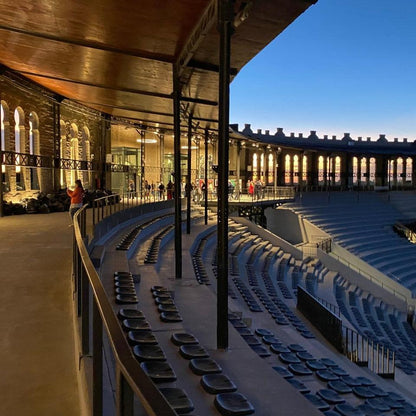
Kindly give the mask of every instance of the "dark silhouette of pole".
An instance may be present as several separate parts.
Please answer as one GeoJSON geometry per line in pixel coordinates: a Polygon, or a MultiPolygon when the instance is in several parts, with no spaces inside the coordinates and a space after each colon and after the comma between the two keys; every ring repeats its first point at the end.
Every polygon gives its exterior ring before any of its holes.
{"type": "Polygon", "coordinates": [[[205,189],[204,190],[204,211],[205,225],[207,225],[208,221],[208,141],[209,133],[208,129],[205,129],[205,135],[204,139],[205,151],[204,172],[205,189]]]}
{"type": "Polygon", "coordinates": [[[188,235],[191,231],[191,191],[192,187],[191,182],[191,161],[192,127],[192,114],[190,114],[188,118],[188,122],[187,145],[188,146],[187,153],[187,176],[186,187],[187,209],[187,214],[186,229],[188,235]]]}
{"type": "Polygon", "coordinates": [[[218,4],[219,9],[218,18],[218,28],[220,35],[219,76],[219,121],[218,130],[219,136],[218,159],[218,209],[217,244],[218,268],[217,291],[217,348],[222,349],[228,348],[228,171],[229,149],[229,94],[230,72],[231,41],[233,16],[233,0],[220,0],[218,4]]]}
{"type": "Polygon", "coordinates": [[[182,241],[181,218],[181,182],[180,137],[180,103],[181,95],[179,78],[174,68],[173,79],[173,102],[174,124],[174,196],[175,218],[175,279],[182,279],[182,241]]]}

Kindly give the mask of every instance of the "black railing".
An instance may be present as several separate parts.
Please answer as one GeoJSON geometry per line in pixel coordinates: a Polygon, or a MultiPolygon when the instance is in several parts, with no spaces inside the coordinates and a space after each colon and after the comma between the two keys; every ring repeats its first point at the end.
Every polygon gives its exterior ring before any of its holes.
{"type": "Polygon", "coordinates": [[[88,378],[92,393],[92,415],[97,416],[103,415],[103,326],[115,360],[116,384],[116,415],[134,416],[134,401],[135,397],[139,400],[146,414],[156,416],[175,416],[175,412],[155,385],[144,372],[135,358],[125,336],[95,268],[91,262],[85,242],[87,235],[86,230],[87,204],[74,215],[73,275],[74,273],[77,308],[80,324],[81,351],[82,357],[92,356],[92,374],[88,378]]]}

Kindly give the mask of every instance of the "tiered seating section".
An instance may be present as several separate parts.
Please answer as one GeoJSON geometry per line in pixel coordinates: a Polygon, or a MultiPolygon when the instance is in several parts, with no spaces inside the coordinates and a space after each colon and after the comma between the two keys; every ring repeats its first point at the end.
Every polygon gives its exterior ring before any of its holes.
{"type": "Polygon", "coordinates": [[[409,215],[408,211],[402,213],[396,208],[405,209],[405,205],[397,202],[393,205],[387,201],[385,196],[381,196],[375,193],[360,192],[362,193],[331,193],[330,198],[326,198],[320,193],[310,194],[304,194],[300,202],[285,204],[284,208],[290,208],[334,237],[334,241],[361,258],[365,261],[412,291],[416,294],[416,245],[412,244],[405,239],[398,236],[393,230],[394,223],[405,215],[409,215]]]}
{"type": "MultiPolygon", "coordinates": [[[[403,314],[357,287],[353,287],[342,277],[326,269],[320,262],[310,258],[299,260],[256,235],[251,234],[246,227],[229,220],[230,284],[229,292],[234,310],[229,315],[229,321],[248,346],[315,406],[327,415],[416,415],[416,407],[396,392],[385,389],[372,379],[351,375],[344,366],[324,353],[317,357],[309,351],[302,340],[319,345],[314,332],[295,310],[297,286],[302,285],[310,293],[320,295],[321,284],[333,283],[333,298],[337,303],[342,317],[364,335],[396,351],[396,366],[409,376],[415,373],[416,349],[416,335],[403,314]],[[300,338],[298,343],[288,342],[277,333],[287,327],[300,338]],[[269,327],[250,326],[259,315],[269,318],[269,327]]],[[[161,331],[154,332],[144,314],[138,307],[139,276],[124,271],[114,273],[115,307],[134,355],[150,378],[157,384],[168,401],[178,414],[190,414],[196,406],[184,389],[177,387],[177,375],[168,359],[171,353],[161,346],[159,339],[161,331]]],[[[255,409],[247,397],[238,392],[238,380],[233,380],[224,373],[221,367],[192,333],[182,330],[170,330],[171,348],[176,348],[183,362],[198,379],[204,394],[212,396],[212,403],[221,415],[241,415],[254,413],[255,409]]],[[[215,286],[216,272],[216,231],[215,227],[207,229],[196,238],[191,253],[196,280],[199,284],[215,286]]],[[[166,286],[153,286],[151,292],[159,319],[164,325],[180,323],[184,320],[175,302],[173,294],[166,286]]],[[[158,230],[153,230],[153,237],[146,240],[153,241],[167,229],[161,222],[158,230]]]]}

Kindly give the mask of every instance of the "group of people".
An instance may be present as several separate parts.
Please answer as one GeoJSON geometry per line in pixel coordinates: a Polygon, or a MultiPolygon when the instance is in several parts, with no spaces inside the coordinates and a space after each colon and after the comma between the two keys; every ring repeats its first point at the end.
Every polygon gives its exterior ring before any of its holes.
{"type": "Polygon", "coordinates": [[[257,200],[262,199],[263,197],[263,192],[264,188],[263,183],[259,180],[248,180],[247,186],[248,190],[248,194],[252,199],[257,200]]]}

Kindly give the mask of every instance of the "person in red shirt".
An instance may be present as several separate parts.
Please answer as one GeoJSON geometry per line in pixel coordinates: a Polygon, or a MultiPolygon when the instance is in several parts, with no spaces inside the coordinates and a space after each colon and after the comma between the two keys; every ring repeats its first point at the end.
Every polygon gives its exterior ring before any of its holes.
{"type": "Polygon", "coordinates": [[[67,193],[68,195],[71,199],[71,203],[69,211],[72,219],[77,210],[82,207],[83,198],[84,194],[84,190],[81,182],[78,178],[75,182],[75,186],[74,190],[71,191],[71,190],[67,188],[67,193]]]}

